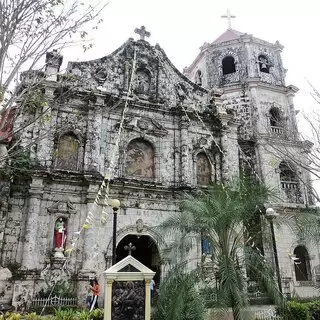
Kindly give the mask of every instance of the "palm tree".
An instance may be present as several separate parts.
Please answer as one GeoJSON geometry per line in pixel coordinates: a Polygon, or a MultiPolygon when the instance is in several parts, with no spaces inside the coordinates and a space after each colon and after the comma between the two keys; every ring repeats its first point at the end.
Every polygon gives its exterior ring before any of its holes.
{"type": "Polygon", "coordinates": [[[217,283],[217,306],[232,309],[234,320],[244,320],[242,311],[249,303],[246,287],[246,275],[250,274],[276,303],[282,303],[283,299],[274,277],[274,272],[262,253],[264,249],[260,246],[263,227],[250,228],[254,221],[265,221],[259,218],[263,211],[263,205],[271,195],[270,189],[264,187],[243,179],[234,187],[219,185],[213,185],[209,188],[200,192],[195,196],[188,196],[182,203],[180,213],[171,217],[161,224],[160,228],[166,235],[175,239],[171,249],[172,257],[178,257],[180,261],[188,261],[188,254],[195,244],[199,242],[200,235],[205,235],[211,249],[210,257],[215,268],[217,283]]]}
{"type": "Polygon", "coordinates": [[[156,302],[155,312],[152,317],[152,319],[157,320],[196,320],[203,319],[205,312],[204,302],[194,284],[197,280],[197,274],[195,271],[185,272],[183,266],[174,266],[167,274],[165,278],[160,285],[160,293],[156,302]]]}

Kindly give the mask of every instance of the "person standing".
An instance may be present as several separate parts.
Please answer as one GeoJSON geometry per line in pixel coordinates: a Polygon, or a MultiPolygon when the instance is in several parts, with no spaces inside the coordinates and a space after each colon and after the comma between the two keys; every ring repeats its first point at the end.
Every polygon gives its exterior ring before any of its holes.
{"type": "Polygon", "coordinates": [[[155,295],[156,285],[154,279],[152,279],[150,284],[151,294],[151,298],[153,301],[153,299],[155,295]]]}
{"type": "Polygon", "coordinates": [[[89,282],[89,286],[87,287],[87,291],[88,290],[86,295],[85,302],[88,308],[90,309],[91,307],[93,297],[93,293],[92,292],[91,287],[95,286],[94,285],[93,279],[90,279],[89,282]]]}
{"type": "Polygon", "coordinates": [[[98,307],[98,299],[100,292],[100,286],[96,277],[93,281],[93,284],[90,288],[92,292],[93,296],[90,308],[90,312],[94,310],[92,309],[97,309],[98,307]]]}

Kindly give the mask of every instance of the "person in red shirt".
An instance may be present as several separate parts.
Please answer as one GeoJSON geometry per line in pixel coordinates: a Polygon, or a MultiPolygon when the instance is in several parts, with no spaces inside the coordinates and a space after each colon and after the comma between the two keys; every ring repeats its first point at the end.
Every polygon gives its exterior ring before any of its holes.
{"type": "Polygon", "coordinates": [[[93,280],[93,284],[90,288],[93,294],[93,296],[90,308],[90,313],[94,309],[98,308],[98,299],[100,292],[100,286],[97,279],[96,278],[93,280]]]}

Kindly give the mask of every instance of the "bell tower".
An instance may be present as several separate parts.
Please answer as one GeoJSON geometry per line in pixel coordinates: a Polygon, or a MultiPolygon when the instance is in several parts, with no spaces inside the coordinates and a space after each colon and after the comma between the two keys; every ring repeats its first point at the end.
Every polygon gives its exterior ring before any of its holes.
{"type": "Polygon", "coordinates": [[[206,43],[200,48],[200,52],[194,62],[188,67],[184,69],[184,73],[193,81],[209,89],[216,87],[222,88],[223,87],[238,85],[252,80],[268,84],[274,86],[285,86],[285,76],[286,72],[282,64],[281,53],[283,46],[277,41],[273,44],[255,37],[251,35],[229,28],[215,40],[211,44],[206,43]],[[201,75],[201,81],[199,81],[199,75],[201,75]]]}
{"type": "MultiPolygon", "coordinates": [[[[290,154],[304,154],[298,136],[298,131],[296,121],[296,113],[293,102],[294,95],[298,91],[297,87],[285,84],[286,71],[283,66],[281,55],[283,47],[278,41],[271,43],[248,34],[236,30],[231,27],[231,19],[236,17],[228,13],[222,17],[228,19],[228,29],[211,43],[206,43],[200,48],[200,52],[191,65],[184,69],[184,74],[197,84],[209,90],[217,88],[223,91],[222,99],[227,110],[235,115],[240,124],[238,128],[238,140],[240,159],[246,159],[243,163],[250,161],[255,173],[279,190],[279,194],[284,202],[290,202],[307,204],[310,198],[302,185],[291,185],[282,182],[281,172],[286,156],[281,150],[290,149],[290,154]],[[300,195],[292,197],[290,188],[300,195]]],[[[297,173],[297,179],[304,181],[310,180],[308,173],[298,168],[293,168],[297,173]]]]}

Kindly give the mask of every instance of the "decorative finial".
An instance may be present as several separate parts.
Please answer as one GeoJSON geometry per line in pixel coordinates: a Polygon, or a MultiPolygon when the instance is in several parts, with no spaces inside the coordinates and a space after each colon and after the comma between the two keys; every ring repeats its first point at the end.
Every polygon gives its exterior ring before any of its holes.
{"type": "Polygon", "coordinates": [[[231,14],[230,10],[228,9],[227,8],[227,12],[226,14],[221,16],[221,18],[227,18],[228,20],[228,29],[231,29],[231,20],[232,18],[236,18],[236,16],[231,14]]]}
{"type": "Polygon", "coordinates": [[[124,247],[125,251],[128,251],[128,255],[131,255],[133,250],[134,252],[136,249],[136,247],[131,244],[133,243],[130,243],[124,247]]]}
{"type": "Polygon", "coordinates": [[[145,37],[150,37],[151,33],[147,31],[146,30],[145,26],[141,26],[140,30],[139,28],[136,28],[134,32],[140,35],[140,40],[145,40],[145,37]]]}

